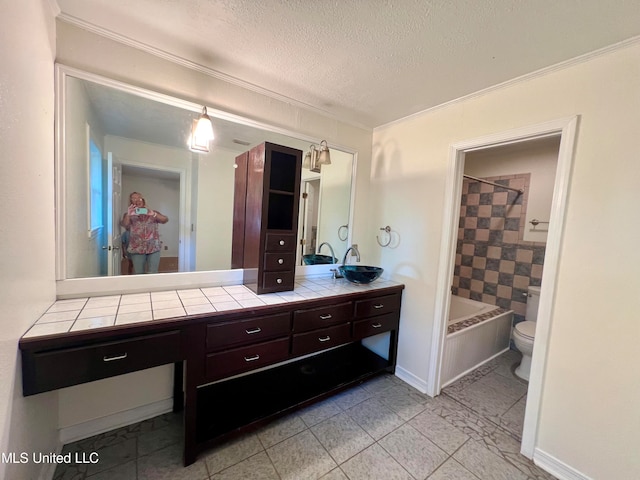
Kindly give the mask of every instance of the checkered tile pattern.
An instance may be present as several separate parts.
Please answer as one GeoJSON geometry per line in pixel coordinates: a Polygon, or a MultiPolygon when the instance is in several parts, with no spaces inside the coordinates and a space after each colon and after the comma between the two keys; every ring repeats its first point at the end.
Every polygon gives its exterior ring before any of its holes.
{"type": "Polygon", "coordinates": [[[489,181],[513,188],[524,189],[524,194],[472,180],[464,179],[454,274],[453,294],[514,311],[515,322],[523,320],[526,307],[526,290],[530,285],[539,286],[541,282],[545,250],[545,243],[523,241],[530,173],[514,175],[484,178],[489,181]]]}

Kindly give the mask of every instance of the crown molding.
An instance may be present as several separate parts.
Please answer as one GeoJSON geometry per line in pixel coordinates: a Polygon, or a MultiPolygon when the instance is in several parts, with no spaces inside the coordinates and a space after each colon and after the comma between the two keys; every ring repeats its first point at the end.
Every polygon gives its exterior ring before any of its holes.
{"type": "MultiPolygon", "coordinates": [[[[290,97],[275,92],[187,59],[125,36],[63,12],[56,16],[59,20],[95,34],[134,48],[163,59],[225,82],[279,101],[329,118],[370,132],[373,128],[358,122],[347,120],[331,112],[290,97]]],[[[54,2],[56,0],[48,0],[54,2]]]]}
{"type": "Polygon", "coordinates": [[[542,77],[553,72],[562,70],[578,64],[584,63],[598,57],[639,44],[640,44],[640,36],[635,36],[628,39],[579,56],[535,71],[463,96],[451,100],[415,113],[381,125],[374,127],[373,131],[376,132],[412,119],[415,119],[433,112],[440,109],[478,97],[483,96],[489,93],[540,77],[542,77]]]}

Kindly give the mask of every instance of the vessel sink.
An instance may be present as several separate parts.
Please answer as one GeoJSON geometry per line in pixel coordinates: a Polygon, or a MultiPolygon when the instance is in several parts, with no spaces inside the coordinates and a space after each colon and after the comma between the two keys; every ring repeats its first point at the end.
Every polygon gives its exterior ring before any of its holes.
{"type": "Polygon", "coordinates": [[[384,270],[380,267],[356,265],[344,265],[339,267],[340,273],[349,281],[353,283],[362,284],[370,283],[380,277],[384,270]]]}
{"type": "Polygon", "coordinates": [[[337,263],[338,259],[334,257],[328,255],[314,254],[303,255],[303,261],[305,265],[313,265],[328,264],[332,264],[337,263]]]}

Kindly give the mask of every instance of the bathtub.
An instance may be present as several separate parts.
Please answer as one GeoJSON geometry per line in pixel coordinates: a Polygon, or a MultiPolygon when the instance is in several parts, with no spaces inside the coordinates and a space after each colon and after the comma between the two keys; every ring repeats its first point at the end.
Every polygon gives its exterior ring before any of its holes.
{"type": "Polygon", "coordinates": [[[446,386],[509,349],[513,316],[513,311],[465,298],[452,295],[450,303],[449,316],[447,323],[447,334],[445,339],[443,361],[441,373],[441,388],[446,386]]]}

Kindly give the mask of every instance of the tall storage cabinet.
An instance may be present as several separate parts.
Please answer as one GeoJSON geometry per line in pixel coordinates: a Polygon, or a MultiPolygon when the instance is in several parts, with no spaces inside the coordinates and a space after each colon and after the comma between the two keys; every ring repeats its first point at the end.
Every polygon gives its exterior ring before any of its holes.
{"type": "Polygon", "coordinates": [[[244,268],[243,283],[258,294],[292,290],[294,285],[296,244],[302,156],[302,151],[287,147],[266,142],[235,158],[237,166],[235,176],[232,268],[244,268]]]}

